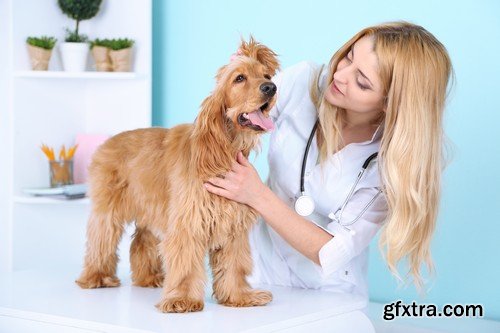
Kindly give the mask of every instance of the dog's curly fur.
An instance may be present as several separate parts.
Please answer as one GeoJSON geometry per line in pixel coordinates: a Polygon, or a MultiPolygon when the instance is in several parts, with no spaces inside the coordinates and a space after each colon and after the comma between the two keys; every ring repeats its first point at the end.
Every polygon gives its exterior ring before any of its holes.
{"type": "Polygon", "coordinates": [[[212,94],[203,101],[200,112],[194,124],[183,124],[170,129],[152,128],[123,132],[109,139],[95,153],[89,169],[89,181],[92,209],[87,228],[87,246],[83,271],[76,282],[81,288],[115,287],[121,284],[115,273],[118,260],[117,248],[126,224],[135,221],[136,228],[130,251],[132,278],[134,285],[145,287],[163,287],[162,297],[157,307],[162,312],[178,312],[199,311],[203,309],[206,275],[203,258],[208,250],[213,276],[213,294],[219,303],[230,306],[251,306],[268,304],[272,298],[271,292],[251,289],[246,279],[252,268],[247,232],[256,219],[256,212],[246,206],[209,193],[202,184],[209,178],[222,175],[230,169],[238,151],[242,151],[246,157],[258,143],[261,130],[242,125],[240,115],[261,109],[266,118],[277,96],[263,93],[262,85],[266,83],[275,87],[270,80],[279,67],[275,52],[251,38],[249,42],[241,41],[241,55],[218,70],[216,87],[212,94]]]}

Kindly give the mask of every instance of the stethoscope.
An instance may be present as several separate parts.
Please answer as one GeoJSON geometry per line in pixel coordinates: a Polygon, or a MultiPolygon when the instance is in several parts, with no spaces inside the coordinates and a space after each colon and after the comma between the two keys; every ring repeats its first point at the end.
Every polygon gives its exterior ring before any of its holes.
{"type": "MultiPolygon", "coordinates": [[[[371,161],[377,157],[378,153],[376,152],[371,155],[365,160],[359,173],[355,181],[343,203],[336,211],[329,214],[328,217],[339,224],[342,227],[353,235],[356,233],[351,229],[349,227],[358,221],[366,211],[373,203],[383,190],[379,190],[354,219],[348,222],[342,222],[342,216],[349,201],[352,197],[356,188],[356,187],[363,176],[371,161]]],[[[300,188],[301,196],[295,201],[295,211],[300,215],[305,217],[308,216],[314,212],[315,206],[314,200],[309,195],[305,194],[304,179],[305,172],[309,150],[319,123],[319,121],[316,121],[308,140],[304,154],[301,171],[300,188]]]]}

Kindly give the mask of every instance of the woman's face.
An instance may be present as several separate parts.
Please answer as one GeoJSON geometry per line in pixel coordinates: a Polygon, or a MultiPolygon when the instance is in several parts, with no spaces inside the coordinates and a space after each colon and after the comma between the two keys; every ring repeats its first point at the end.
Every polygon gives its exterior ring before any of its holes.
{"type": "Polygon", "coordinates": [[[340,107],[352,112],[363,113],[371,113],[377,115],[384,110],[382,86],[378,72],[378,60],[377,56],[373,50],[373,37],[369,36],[365,36],[358,40],[352,47],[346,56],[339,62],[331,83],[324,94],[325,99],[334,106],[340,107]]]}

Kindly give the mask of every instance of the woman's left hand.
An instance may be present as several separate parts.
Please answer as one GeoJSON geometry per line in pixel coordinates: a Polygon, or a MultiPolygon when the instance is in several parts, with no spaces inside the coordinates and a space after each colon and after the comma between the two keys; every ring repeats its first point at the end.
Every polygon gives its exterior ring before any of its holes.
{"type": "Polygon", "coordinates": [[[242,152],[238,152],[236,161],[233,162],[232,169],[224,175],[224,178],[215,177],[208,180],[204,185],[208,191],[214,194],[222,196],[234,201],[248,205],[254,208],[257,201],[265,189],[266,187],[261,180],[256,170],[250,162],[243,156],[242,152]]]}

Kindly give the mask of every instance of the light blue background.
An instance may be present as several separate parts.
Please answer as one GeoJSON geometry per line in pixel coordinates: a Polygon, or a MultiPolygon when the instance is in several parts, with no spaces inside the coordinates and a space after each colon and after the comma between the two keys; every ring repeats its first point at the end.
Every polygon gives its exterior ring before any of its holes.
{"type": "MultiPolygon", "coordinates": [[[[424,0],[405,3],[401,1],[244,1],[176,1],[154,0],[154,64],[153,113],[154,125],[169,127],[194,120],[201,102],[212,90],[216,71],[238,47],[240,36],[248,37],[250,33],[280,54],[282,66],[286,67],[303,60],[312,60],[319,63],[327,62],[335,50],[363,27],[391,20],[407,20],[421,25],[433,33],[448,48],[456,72],[456,84],[446,111],[446,131],[454,146],[453,160],[444,173],[443,196],[436,234],[433,243],[433,254],[437,271],[436,277],[429,285],[430,289],[425,297],[420,297],[413,287],[399,288],[381,258],[375,241],[372,246],[369,279],[372,300],[385,303],[400,299],[407,303],[415,300],[420,303],[483,304],[487,318],[500,320],[500,176],[500,112],[498,100],[500,95],[500,1],[446,1],[424,0]]],[[[267,177],[266,154],[266,138],[263,151],[254,162],[263,178],[267,177]]]]}

